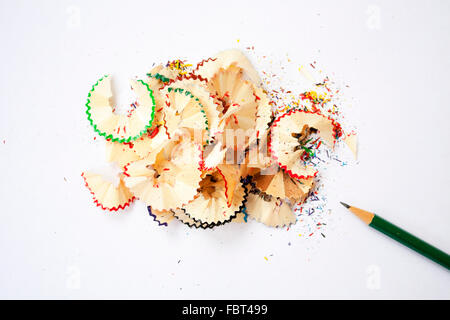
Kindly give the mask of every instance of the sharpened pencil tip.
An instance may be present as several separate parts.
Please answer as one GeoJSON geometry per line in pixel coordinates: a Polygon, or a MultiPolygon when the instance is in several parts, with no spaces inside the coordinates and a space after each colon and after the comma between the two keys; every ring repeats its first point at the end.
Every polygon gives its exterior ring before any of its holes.
{"type": "Polygon", "coordinates": [[[347,208],[347,209],[350,208],[350,205],[346,204],[347,203],[340,202],[343,206],[347,208]]]}

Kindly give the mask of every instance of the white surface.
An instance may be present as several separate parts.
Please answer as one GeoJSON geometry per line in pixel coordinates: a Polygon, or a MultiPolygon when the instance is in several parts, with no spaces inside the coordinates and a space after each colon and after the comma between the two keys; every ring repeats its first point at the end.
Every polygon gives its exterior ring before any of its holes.
{"type": "Polygon", "coordinates": [[[450,128],[448,124],[450,93],[448,89],[449,62],[450,2],[446,1],[302,1],[285,1],[277,5],[272,1],[227,1],[222,3],[186,1],[128,1],[125,6],[105,1],[1,1],[0,20],[1,27],[0,164],[3,170],[0,186],[1,213],[0,232],[0,298],[369,298],[450,298],[450,275],[448,271],[366,227],[339,206],[340,199],[379,213],[413,233],[449,252],[450,162],[450,128]],[[92,205],[90,196],[83,186],[80,172],[103,162],[103,148],[93,142],[94,133],[87,123],[84,111],[85,96],[96,78],[105,73],[139,74],[148,70],[154,62],[181,57],[194,61],[237,45],[237,39],[254,46],[260,54],[289,55],[298,62],[307,64],[313,60],[351,86],[347,92],[359,111],[360,164],[343,170],[335,183],[338,191],[330,196],[333,218],[325,238],[306,238],[285,230],[270,230],[259,224],[231,225],[212,231],[189,230],[178,223],[168,228],[159,228],[148,216],[142,203],[135,204],[133,209],[119,215],[105,214],[92,205]]]}

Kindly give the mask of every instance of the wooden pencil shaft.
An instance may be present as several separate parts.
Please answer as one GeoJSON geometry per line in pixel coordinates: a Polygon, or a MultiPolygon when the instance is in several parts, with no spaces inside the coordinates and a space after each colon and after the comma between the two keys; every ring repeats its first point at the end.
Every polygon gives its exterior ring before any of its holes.
{"type": "Polygon", "coordinates": [[[350,205],[349,210],[357,216],[368,225],[370,224],[374,216],[374,214],[370,212],[351,206],[350,205]]]}
{"type": "Polygon", "coordinates": [[[450,256],[446,253],[433,246],[418,238],[406,231],[398,227],[386,220],[376,215],[375,214],[372,220],[369,225],[370,226],[379,231],[394,239],[408,247],[427,257],[450,270],[450,256]]]}

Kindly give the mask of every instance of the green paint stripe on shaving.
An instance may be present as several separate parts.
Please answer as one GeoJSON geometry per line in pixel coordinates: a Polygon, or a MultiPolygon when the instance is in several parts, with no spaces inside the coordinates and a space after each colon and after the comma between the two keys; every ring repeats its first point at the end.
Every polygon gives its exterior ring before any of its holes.
{"type": "Polygon", "coordinates": [[[168,90],[168,92],[174,91],[173,92],[182,94],[183,93],[187,96],[195,100],[199,105],[201,109],[200,110],[202,114],[205,119],[205,127],[208,136],[206,140],[208,144],[211,137],[208,119],[204,110],[204,106],[201,104],[199,99],[194,96],[191,92],[182,88],[176,88],[170,87],[166,90],[168,90]]]}
{"type": "Polygon", "coordinates": [[[161,81],[162,82],[166,83],[170,82],[170,79],[166,77],[161,74],[157,73],[153,75],[154,74],[148,73],[147,72],[147,76],[151,78],[154,78],[161,81]]]}

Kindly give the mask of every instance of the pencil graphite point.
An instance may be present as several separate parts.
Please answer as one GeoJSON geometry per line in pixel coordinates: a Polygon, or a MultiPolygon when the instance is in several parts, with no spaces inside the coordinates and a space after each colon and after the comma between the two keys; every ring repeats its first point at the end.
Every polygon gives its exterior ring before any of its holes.
{"type": "Polygon", "coordinates": [[[343,206],[347,208],[347,209],[350,208],[350,205],[346,204],[347,203],[340,202],[343,206]]]}

